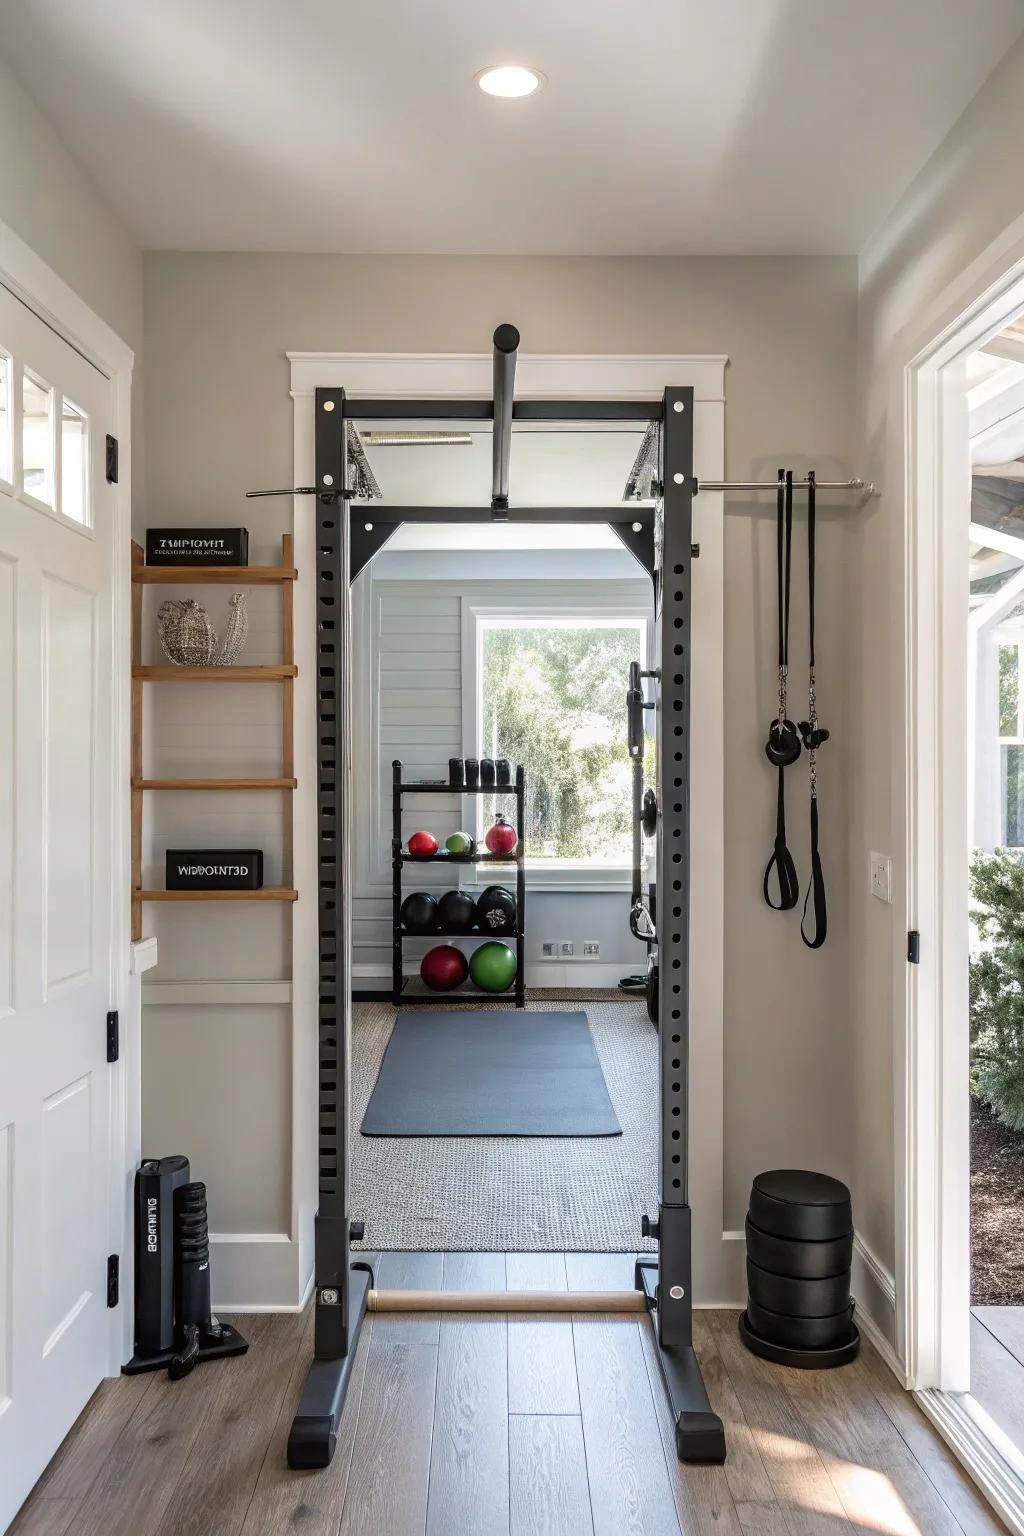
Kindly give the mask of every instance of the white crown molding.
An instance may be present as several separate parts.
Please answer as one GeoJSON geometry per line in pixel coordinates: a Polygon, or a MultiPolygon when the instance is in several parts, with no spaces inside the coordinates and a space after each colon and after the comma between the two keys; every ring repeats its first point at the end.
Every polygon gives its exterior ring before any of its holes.
{"type": "MultiPolygon", "coordinates": [[[[556,397],[587,399],[656,399],[668,385],[693,386],[697,404],[719,403],[724,400],[727,355],[633,355],[621,356],[522,354],[517,359],[516,394],[518,399],[556,397]]],[[[314,352],[286,352],[291,368],[291,397],[312,396],[318,387],[337,387],[356,397],[492,398],[492,354],[383,354],[314,352]]]]}

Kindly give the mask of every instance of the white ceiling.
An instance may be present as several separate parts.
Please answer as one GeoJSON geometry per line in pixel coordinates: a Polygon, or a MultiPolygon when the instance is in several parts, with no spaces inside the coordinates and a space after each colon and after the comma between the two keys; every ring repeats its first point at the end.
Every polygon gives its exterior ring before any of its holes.
{"type": "Polygon", "coordinates": [[[174,0],[5,0],[0,7],[0,50],[145,247],[151,248],[448,253],[856,252],[876,228],[1024,25],[1021,0],[504,0],[174,0]],[[480,67],[508,60],[533,64],[549,77],[545,90],[529,100],[502,101],[482,96],[472,81],[480,67]]]}

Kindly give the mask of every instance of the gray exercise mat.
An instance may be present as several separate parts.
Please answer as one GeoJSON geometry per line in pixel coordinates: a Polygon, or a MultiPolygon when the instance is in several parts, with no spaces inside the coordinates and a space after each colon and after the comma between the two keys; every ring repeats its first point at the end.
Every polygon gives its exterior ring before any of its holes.
{"type": "Polygon", "coordinates": [[[476,1011],[455,1010],[432,1013],[417,1008],[399,1012],[362,1125],[362,1135],[399,1137],[466,1136],[599,1137],[622,1135],[584,1012],[476,1011]]]}

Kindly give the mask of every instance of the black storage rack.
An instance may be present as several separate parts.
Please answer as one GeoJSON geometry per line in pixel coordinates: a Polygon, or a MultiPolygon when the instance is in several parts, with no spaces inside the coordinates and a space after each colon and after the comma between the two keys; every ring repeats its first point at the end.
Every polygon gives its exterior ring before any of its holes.
{"type": "Polygon", "coordinates": [[[516,766],[514,783],[506,785],[453,785],[444,781],[403,782],[401,760],[394,760],[392,846],[393,902],[392,1004],[447,1005],[479,1001],[513,1001],[517,1008],[525,1008],[525,773],[522,765],[516,766]],[[465,986],[449,992],[407,992],[403,964],[403,946],[406,939],[487,938],[486,934],[438,928],[424,934],[411,934],[402,927],[403,873],[406,864],[432,868],[472,865],[493,865],[506,868],[516,867],[516,929],[495,937],[516,942],[516,973],[512,993],[489,993],[465,986]],[[474,795],[515,796],[517,844],[512,855],[476,851],[470,854],[454,854],[440,851],[432,856],[414,856],[405,851],[402,820],[403,796],[408,795],[474,795]]]}

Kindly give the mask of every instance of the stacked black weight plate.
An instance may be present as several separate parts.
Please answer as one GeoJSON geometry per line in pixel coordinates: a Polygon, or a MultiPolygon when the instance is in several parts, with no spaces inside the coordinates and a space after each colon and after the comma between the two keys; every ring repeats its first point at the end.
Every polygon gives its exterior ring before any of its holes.
{"type": "Polygon", "coordinates": [[[775,1170],[755,1177],[746,1224],[748,1304],[739,1324],[742,1340],[754,1353],[779,1363],[808,1368],[835,1366],[854,1359],[860,1346],[849,1288],[854,1234],[850,1192],[840,1181],[825,1175],[800,1170],[775,1170]]]}

